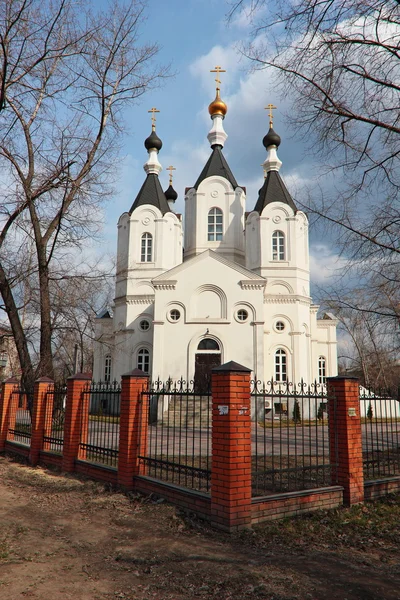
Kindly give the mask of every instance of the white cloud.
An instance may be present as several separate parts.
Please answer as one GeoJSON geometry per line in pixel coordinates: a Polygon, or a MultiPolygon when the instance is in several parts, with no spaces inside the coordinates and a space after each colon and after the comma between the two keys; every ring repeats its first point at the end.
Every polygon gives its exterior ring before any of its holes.
{"type": "Polygon", "coordinates": [[[325,244],[320,243],[311,245],[310,250],[310,263],[311,281],[315,284],[327,284],[332,283],[334,278],[347,266],[347,260],[336,253],[332,251],[331,247],[325,244]]]}

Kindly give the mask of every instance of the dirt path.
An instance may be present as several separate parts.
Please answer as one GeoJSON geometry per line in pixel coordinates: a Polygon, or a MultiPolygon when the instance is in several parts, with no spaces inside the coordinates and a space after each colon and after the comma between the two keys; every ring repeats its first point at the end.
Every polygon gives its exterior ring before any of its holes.
{"type": "Polygon", "coordinates": [[[306,540],[295,530],[289,533],[278,525],[264,527],[254,532],[232,537],[210,530],[201,523],[180,516],[172,506],[151,500],[135,499],[107,491],[99,484],[74,478],[68,478],[13,463],[0,457],[0,598],[9,600],[30,598],[35,599],[123,599],[140,600],[149,598],[179,600],[194,598],[232,600],[267,598],[271,600],[400,600],[400,554],[396,543],[371,544],[368,548],[336,547],[335,541],[323,540],[317,535],[319,542],[306,540]]]}

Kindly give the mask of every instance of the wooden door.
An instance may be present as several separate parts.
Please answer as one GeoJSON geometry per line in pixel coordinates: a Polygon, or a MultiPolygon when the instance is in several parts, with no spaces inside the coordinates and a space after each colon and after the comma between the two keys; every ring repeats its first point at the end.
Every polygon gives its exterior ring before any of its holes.
{"type": "Polygon", "coordinates": [[[208,393],[211,387],[211,372],[213,368],[221,364],[221,354],[217,353],[198,353],[195,357],[195,370],[194,385],[196,394],[204,394],[208,393]]]}

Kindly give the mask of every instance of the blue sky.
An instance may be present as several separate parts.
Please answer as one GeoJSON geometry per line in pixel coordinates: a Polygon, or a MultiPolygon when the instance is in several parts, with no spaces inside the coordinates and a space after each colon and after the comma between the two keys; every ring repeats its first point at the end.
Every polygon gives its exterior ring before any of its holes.
{"type": "MultiPolygon", "coordinates": [[[[262,163],[267,155],[261,141],[268,129],[268,116],[264,108],[269,102],[276,105],[274,128],[283,139],[278,154],[283,163],[281,174],[295,198],[307,184],[313,186],[313,178],[318,172],[304,142],[287,127],[285,115],[290,109],[289,104],[281,99],[276,89],[274,72],[269,69],[250,73],[250,62],[242,58],[237,48],[249,33],[249,25],[243,17],[228,25],[226,19],[228,4],[222,0],[151,0],[148,5],[146,22],[142,30],[142,42],[158,42],[161,48],[157,60],[163,64],[170,64],[173,76],[165,81],[163,86],[150,92],[141,98],[139,103],[125,112],[126,131],[123,141],[116,180],[116,192],[105,209],[104,241],[100,248],[112,256],[116,249],[116,225],[120,214],[129,209],[145,177],[142,166],[148,156],[142,143],[151,131],[150,116],[147,112],[153,105],[160,110],[157,120],[157,132],[164,144],[159,159],[164,169],[159,178],[164,189],[168,186],[168,173],[165,168],[171,164],[175,167],[174,186],[179,196],[176,205],[176,212],[184,212],[184,189],[194,184],[210,153],[207,136],[211,123],[207,108],[215,95],[215,75],[208,72],[218,64],[228,71],[222,75],[221,95],[229,107],[224,124],[228,137],[223,151],[238,182],[247,188],[247,211],[254,207],[263,179],[262,163]]],[[[310,230],[312,279],[322,284],[337,266],[335,251],[310,230]]]]}

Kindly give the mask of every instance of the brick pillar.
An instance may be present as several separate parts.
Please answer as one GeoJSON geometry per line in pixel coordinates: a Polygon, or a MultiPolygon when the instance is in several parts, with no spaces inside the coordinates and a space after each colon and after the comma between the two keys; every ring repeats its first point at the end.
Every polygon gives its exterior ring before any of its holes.
{"type": "Polygon", "coordinates": [[[75,459],[79,457],[79,446],[81,439],[81,433],[82,421],[88,418],[83,419],[84,412],[88,413],[88,399],[87,395],[83,393],[90,383],[91,375],[83,373],[78,373],[67,379],[67,396],[65,413],[63,451],[62,470],[69,472],[73,472],[75,468],[75,459]]]}
{"type": "Polygon", "coordinates": [[[121,391],[120,422],[119,452],[118,461],[118,484],[126,490],[133,490],[133,476],[146,473],[145,465],[141,465],[138,457],[147,453],[148,418],[149,404],[147,395],[143,398],[142,393],[148,386],[148,376],[139,369],[135,369],[131,372],[122,376],[121,391]]]}
{"type": "Polygon", "coordinates": [[[32,429],[30,450],[29,457],[29,462],[33,465],[37,465],[39,458],[39,454],[43,447],[43,441],[46,419],[46,412],[47,400],[54,388],[54,382],[50,379],[46,377],[42,377],[35,382],[33,407],[32,412],[32,429]]]}
{"type": "Polygon", "coordinates": [[[251,415],[250,392],[250,369],[231,361],[212,370],[212,463],[211,486],[211,520],[213,525],[227,531],[234,531],[251,526],[251,415]]]}
{"type": "Polygon", "coordinates": [[[0,451],[4,451],[9,429],[15,426],[16,413],[19,396],[13,393],[20,381],[14,377],[4,381],[2,385],[2,391],[0,401],[0,451]]]}
{"type": "Polygon", "coordinates": [[[361,426],[359,392],[359,379],[350,377],[327,377],[329,403],[328,401],[329,419],[330,461],[338,465],[333,470],[332,482],[344,487],[344,504],[348,506],[363,502],[364,498],[364,487],[361,426]]]}

